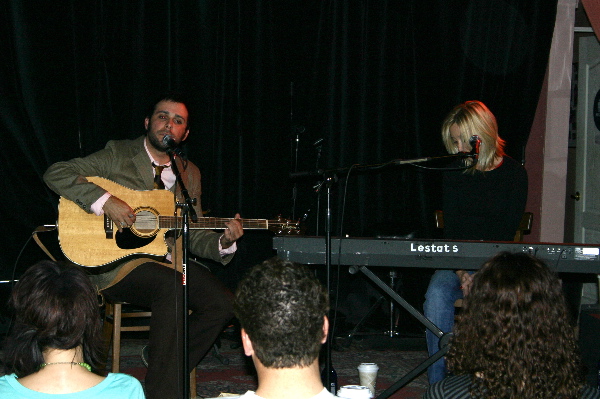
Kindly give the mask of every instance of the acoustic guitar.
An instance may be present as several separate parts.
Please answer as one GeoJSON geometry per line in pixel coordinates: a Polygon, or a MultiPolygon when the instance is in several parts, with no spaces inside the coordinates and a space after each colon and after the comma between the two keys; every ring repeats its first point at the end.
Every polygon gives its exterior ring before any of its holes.
{"type": "MultiPolygon", "coordinates": [[[[59,203],[58,222],[58,236],[61,249],[66,257],[71,261],[82,266],[91,267],[102,266],[133,255],[147,255],[162,258],[169,250],[164,236],[168,231],[181,228],[183,217],[176,215],[175,194],[167,190],[133,190],[107,179],[99,177],[87,177],[88,181],[96,184],[127,203],[133,208],[136,215],[136,222],[129,228],[125,228],[122,233],[105,214],[103,218],[86,212],[73,202],[61,196],[59,203]]],[[[240,219],[245,230],[253,229],[272,230],[276,235],[295,234],[302,234],[299,223],[279,218],[275,220],[259,219],[240,219]]],[[[232,218],[200,217],[196,223],[190,222],[190,229],[225,229],[224,223],[232,218]]]]}

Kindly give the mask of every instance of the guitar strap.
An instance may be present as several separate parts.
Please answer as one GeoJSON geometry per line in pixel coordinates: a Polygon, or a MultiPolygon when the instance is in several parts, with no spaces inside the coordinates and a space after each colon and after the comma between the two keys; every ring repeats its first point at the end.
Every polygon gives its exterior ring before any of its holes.
{"type": "MultiPolygon", "coordinates": [[[[38,233],[43,232],[47,232],[52,231],[56,229],[56,225],[43,225],[45,226],[40,226],[36,228],[32,234],[33,239],[37,244],[49,258],[53,261],[57,262],[57,259],[52,255],[43,242],[39,239],[38,233]]],[[[96,288],[97,294],[103,299],[99,305],[100,307],[104,306],[105,300],[100,290],[96,288]]]]}
{"type": "Polygon", "coordinates": [[[34,240],[38,245],[46,254],[50,259],[56,262],[57,261],[55,257],[54,257],[43,243],[38,236],[39,231],[40,232],[45,232],[52,231],[56,229],[56,225],[43,225],[45,226],[40,226],[36,228],[32,234],[34,240]]]}

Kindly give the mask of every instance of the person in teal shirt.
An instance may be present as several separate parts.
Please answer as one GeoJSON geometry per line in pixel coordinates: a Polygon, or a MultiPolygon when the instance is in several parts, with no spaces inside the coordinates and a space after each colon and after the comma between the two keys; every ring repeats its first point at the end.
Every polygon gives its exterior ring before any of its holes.
{"type": "Polygon", "coordinates": [[[4,348],[5,375],[0,378],[0,398],[25,399],[65,398],[144,399],[145,395],[140,382],[132,376],[119,373],[111,373],[104,377],[100,372],[103,368],[103,354],[102,325],[97,294],[87,275],[78,266],[50,261],[41,261],[29,268],[23,275],[12,291],[9,303],[15,313],[15,323],[4,348]]]}

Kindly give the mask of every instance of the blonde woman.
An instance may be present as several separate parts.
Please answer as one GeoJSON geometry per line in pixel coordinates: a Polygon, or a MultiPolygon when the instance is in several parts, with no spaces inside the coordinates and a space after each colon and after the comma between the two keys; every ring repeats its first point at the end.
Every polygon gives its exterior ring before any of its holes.
{"type": "MultiPolygon", "coordinates": [[[[481,101],[468,101],[455,107],[447,116],[442,124],[442,138],[448,152],[452,154],[471,151],[471,142],[480,140],[478,160],[469,159],[457,161],[455,170],[451,170],[444,173],[443,185],[444,238],[454,240],[512,241],[524,211],[527,195],[528,180],[526,171],[519,163],[505,154],[504,149],[505,141],[498,135],[498,127],[495,116],[481,101]]],[[[427,290],[423,314],[444,332],[451,332],[454,322],[454,303],[468,292],[472,274],[464,270],[437,270],[432,277],[427,290]]],[[[443,358],[428,368],[429,383],[433,383],[444,378],[447,373],[443,358]]],[[[439,340],[433,333],[426,331],[429,354],[437,352],[439,348],[439,340]]]]}

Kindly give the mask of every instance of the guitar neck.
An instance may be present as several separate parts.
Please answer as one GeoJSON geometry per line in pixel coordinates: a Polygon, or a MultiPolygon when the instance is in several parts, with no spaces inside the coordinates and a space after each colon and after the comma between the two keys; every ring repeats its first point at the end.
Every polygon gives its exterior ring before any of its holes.
{"type": "MultiPolygon", "coordinates": [[[[224,223],[232,219],[230,218],[204,217],[198,219],[198,222],[190,222],[190,229],[223,229],[226,227],[224,223]]],[[[161,216],[159,218],[159,227],[166,229],[174,229],[182,226],[183,222],[183,218],[178,216],[161,216]]],[[[269,229],[269,221],[265,219],[240,219],[244,229],[269,229]]]]}

